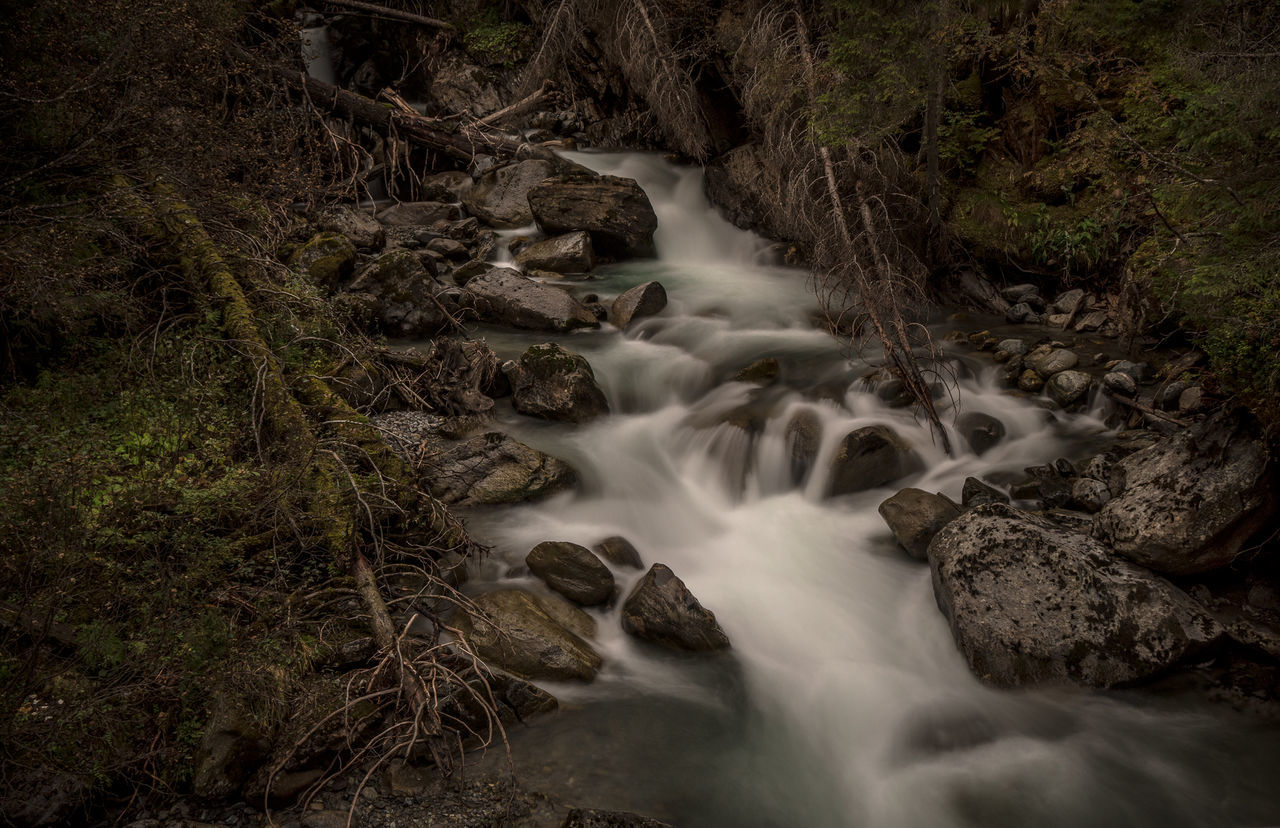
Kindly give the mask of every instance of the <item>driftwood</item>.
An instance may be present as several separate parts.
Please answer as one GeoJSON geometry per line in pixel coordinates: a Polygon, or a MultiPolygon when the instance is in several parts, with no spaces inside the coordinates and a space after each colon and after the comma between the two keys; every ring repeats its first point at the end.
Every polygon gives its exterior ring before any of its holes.
{"type": "Polygon", "coordinates": [[[555,83],[548,79],[544,81],[542,85],[538,90],[522,99],[475,122],[477,126],[496,125],[509,116],[527,111],[547,98],[555,90],[555,83]]]}
{"type": "Polygon", "coordinates": [[[322,0],[324,5],[336,8],[366,13],[370,15],[409,22],[448,32],[455,32],[455,27],[447,22],[432,18],[357,0],[322,0]]]}

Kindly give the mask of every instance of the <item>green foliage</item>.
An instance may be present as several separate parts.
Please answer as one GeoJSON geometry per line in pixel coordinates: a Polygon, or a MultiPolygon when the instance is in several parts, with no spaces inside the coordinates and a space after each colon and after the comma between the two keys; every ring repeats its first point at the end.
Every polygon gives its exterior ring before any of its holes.
{"type": "Polygon", "coordinates": [[[463,40],[464,45],[470,55],[485,65],[512,68],[525,57],[532,39],[531,29],[526,23],[501,20],[497,9],[492,7],[465,29],[463,40]]]}

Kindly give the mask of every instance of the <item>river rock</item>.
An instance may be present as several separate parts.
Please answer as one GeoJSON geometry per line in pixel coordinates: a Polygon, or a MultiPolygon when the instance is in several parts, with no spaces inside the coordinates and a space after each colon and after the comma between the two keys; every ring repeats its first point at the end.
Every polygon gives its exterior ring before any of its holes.
{"type": "Polygon", "coordinates": [[[469,438],[441,452],[430,454],[423,459],[421,473],[432,495],[450,505],[488,505],[514,503],[537,498],[568,488],[576,482],[576,473],[565,463],[497,431],[469,438]]]}
{"type": "Polygon", "coordinates": [[[473,599],[473,607],[463,607],[458,614],[456,625],[469,645],[481,658],[523,678],[535,680],[592,680],[603,660],[580,634],[594,628],[594,622],[585,613],[560,599],[512,589],[486,593],[473,599]]]}
{"type": "Polygon", "coordinates": [[[374,299],[374,318],[380,329],[388,335],[401,337],[430,335],[450,324],[444,312],[433,296],[440,287],[427,272],[421,260],[410,250],[396,249],[383,254],[364,267],[348,288],[348,292],[355,294],[366,294],[374,299]]]}
{"type": "Polygon", "coordinates": [[[1086,477],[1076,478],[1071,483],[1071,490],[1070,503],[1077,508],[1090,513],[1096,513],[1104,506],[1111,496],[1110,490],[1104,482],[1086,477]]]}
{"type": "Polygon", "coordinates": [[[947,523],[959,516],[960,510],[947,498],[915,488],[905,488],[880,504],[878,510],[899,543],[911,557],[922,560],[926,559],[929,542],[947,523]]]}
{"type": "Polygon", "coordinates": [[[987,504],[971,510],[944,527],[929,545],[928,554],[937,602],[949,622],[958,646],[973,670],[984,681],[1004,687],[1071,682],[1095,688],[1136,682],[1156,675],[1205,649],[1222,635],[1222,628],[1192,599],[1161,577],[1110,554],[1104,545],[1087,535],[1067,532],[1054,523],[1003,504],[987,504]]]}
{"type": "Polygon", "coordinates": [[[772,384],[777,378],[780,372],[780,364],[776,358],[768,357],[756,361],[742,369],[734,375],[734,381],[765,386],[772,384]]]}
{"type": "Polygon", "coordinates": [[[843,439],[832,461],[828,496],[842,495],[877,487],[920,470],[923,466],[922,462],[907,443],[890,428],[882,425],[857,428],[843,439]]]}
{"type": "Polygon", "coordinates": [[[357,253],[355,245],[345,236],[332,232],[316,234],[289,257],[289,265],[307,277],[314,283],[328,290],[335,290],[350,274],[356,261],[357,253]]]}
{"type": "Polygon", "coordinates": [[[461,208],[456,204],[432,201],[404,202],[385,208],[378,213],[377,218],[386,227],[406,226],[428,226],[440,221],[454,221],[462,218],[461,208]]]}
{"type": "Polygon", "coordinates": [[[529,192],[554,173],[553,163],[543,160],[526,160],[486,172],[462,197],[462,202],[470,213],[497,228],[513,228],[533,224],[534,218],[528,199],[529,192]]]}
{"type": "Polygon", "coordinates": [[[1057,313],[1071,316],[1075,315],[1085,301],[1085,291],[1077,288],[1066,291],[1058,295],[1052,307],[1057,313]]]}
{"type": "Polygon", "coordinates": [[[995,349],[997,354],[1002,353],[1010,355],[1025,355],[1029,349],[1025,340],[1014,338],[1008,338],[998,342],[995,349]]]}
{"type": "Polygon", "coordinates": [[[1073,351],[1065,349],[1053,349],[1043,356],[1038,358],[1028,358],[1026,365],[1038,372],[1043,378],[1047,379],[1060,372],[1075,368],[1080,359],[1073,351]]]}
{"type": "Polygon", "coordinates": [[[1044,386],[1044,380],[1034,369],[1026,369],[1021,372],[1017,379],[1017,387],[1024,392],[1031,393],[1039,392],[1044,386]]]}
{"type": "Polygon", "coordinates": [[[605,603],[613,593],[615,585],[612,574],[606,565],[588,549],[570,542],[548,541],[536,545],[524,559],[530,571],[547,583],[550,588],[583,607],[605,603]]]}
{"type": "Polygon", "coordinates": [[[596,327],[600,324],[592,314],[563,289],[530,280],[512,268],[490,267],[485,271],[466,280],[465,286],[473,298],[476,310],[482,320],[523,329],[563,332],[579,328],[596,327]]]}
{"type": "Polygon", "coordinates": [[[1000,420],[988,414],[980,412],[966,412],[956,419],[956,427],[965,440],[976,455],[981,455],[997,444],[1006,434],[1005,426],[1000,420]]]}
{"type": "Polygon", "coordinates": [[[357,249],[366,250],[380,249],[385,242],[385,233],[381,225],[373,216],[363,210],[348,206],[334,206],[324,209],[317,218],[316,225],[322,231],[341,235],[350,240],[357,249]]]}
{"type": "Polygon", "coordinates": [[[588,231],[596,249],[608,256],[650,256],[654,253],[653,236],[657,226],[657,219],[648,197],[634,180],[612,176],[602,176],[583,170],[573,170],[533,187],[528,194],[529,207],[539,226],[548,234],[557,234],[580,230],[588,231]]]}
{"type": "Polygon", "coordinates": [[[1116,371],[1128,374],[1139,384],[1143,384],[1149,381],[1153,378],[1153,372],[1149,363],[1143,362],[1138,363],[1127,360],[1121,360],[1107,366],[1108,371],[1116,371]]]}
{"type": "Polygon", "coordinates": [[[1166,411],[1171,411],[1176,409],[1182,393],[1190,387],[1188,383],[1181,381],[1172,381],[1158,388],[1153,398],[1155,408],[1166,411]]]}
{"type": "Polygon", "coordinates": [[[544,270],[556,273],[573,274],[588,273],[594,266],[594,258],[590,237],[586,232],[578,231],[535,242],[524,247],[515,256],[516,263],[527,270],[544,270]]]}
{"type": "Polygon", "coordinates": [[[667,295],[662,285],[656,281],[650,281],[629,289],[614,300],[610,313],[612,324],[623,330],[635,319],[656,314],[667,306],[667,295]]]}
{"type": "Polygon", "coordinates": [[[665,565],[657,563],[652,565],[627,598],[622,608],[622,625],[624,630],[632,635],[670,649],[693,651],[711,651],[729,648],[730,644],[713,613],[702,606],[677,576],[665,565]]]}
{"type": "Polygon", "coordinates": [[[1071,370],[1065,370],[1053,375],[1046,384],[1048,394],[1059,406],[1066,407],[1082,399],[1088,392],[1092,384],[1092,379],[1087,373],[1071,370]]]}
{"type": "Polygon", "coordinates": [[[1131,398],[1136,397],[1138,387],[1136,381],[1127,373],[1113,371],[1104,375],[1102,380],[1104,390],[1109,394],[1117,394],[1131,398]]]}
{"type": "Polygon", "coordinates": [[[1234,413],[1196,424],[1120,461],[1124,490],[1113,497],[1094,518],[1094,535],[1129,559],[1163,573],[1185,575],[1205,572],[1230,564],[1240,553],[1243,543],[1269,520],[1274,510],[1273,480],[1268,464],[1268,449],[1259,426],[1246,415],[1234,413]]]}
{"type": "Polygon", "coordinates": [[[1009,503],[1010,499],[1008,495],[974,477],[969,477],[964,480],[962,491],[962,504],[966,509],[987,503],[1009,503]]]}
{"type": "Polygon", "coordinates": [[[514,408],[520,413],[545,419],[577,423],[585,422],[610,412],[608,402],[596,381],[591,367],[583,357],[555,343],[545,343],[529,347],[517,361],[504,367],[510,381],[514,408]]]}
{"type": "Polygon", "coordinates": [[[612,536],[601,541],[593,547],[594,551],[603,558],[616,566],[637,569],[643,569],[643,562],[638,552],[632,543],[624,537],[618,536],[612,536]]]}
{"type": "Polygon", "coordinates": [[[792,482],[798,486],[805,480],[816,464],[822,436],[822,422],[816,412],[808,408],[802,408],[793,415],[786,426],[784,437],[788,449],[792,482]]]}

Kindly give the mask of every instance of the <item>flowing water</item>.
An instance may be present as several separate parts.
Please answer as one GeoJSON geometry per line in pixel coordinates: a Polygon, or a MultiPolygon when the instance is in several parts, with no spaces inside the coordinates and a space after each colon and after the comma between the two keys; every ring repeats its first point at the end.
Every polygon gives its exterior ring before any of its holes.
{"type": "MultiPolygon", "coordinates": [[[[686,826],[935,826],[1280,825],[1280,735],[1227,711],[1189,700],[1065,690],[1008,692],[985,688],[970,674],[935,603],[927,567],[898,551],[875,507],[905,484],[958,497],[966,475],[994,476],[1060,457],[1081,458],[1104,436],[1099,416],[1057,414],[999,391],[992,366],[958,364],[958,406],[999,416],[1009,435],[985,456],[946,456],[907,410],[888,408],[859,382],[869,365],[846,355],[812,321],[817,308],[803,272],[765,264],[763,241],[724,222],[702,196],[701,173],[640,154],[573,154],[573,161],[640,181],[658,212],[657,259],[609,266],[575,289],[609,296],[653,278],[669,293],[669,308],[622,333],[610,328],[558,338],[590,361],[615,413],[586,427],[551,424],[500,411],[502,425],[520,439],[570,461],[582,474],[580,489],[536,504],[470,515],[472,530],[495,549],[473,583],[539,588],[517,568],[530,548],[544,539],[591,544],[616,533],[631,539],[647,563],[667,563],[719,620],[734,644],[726,655],[681,657],[639,643],[620,632],[616,608],[595,610],[605,668],[592,685],[548,685],[563,709],[510,733],[517,770],[529,786],[583,806],[639,811],[686,826]],[[925,456],[927,470],[884,489],[824,500],[825,465],[840,438],[854,427],[889,423],[925,456]],[[819,461],[813,470],[793,469],[785,425],[802,409],[814,413],[824,428],[819,461]],[[781,361],[780,383],[766,389],[731,381],[737,370],[764,356],[781,361]]],[[[491,331],[485,337],[506,358],[546,338],[491,331]]],[[[617,571],[624,595],[641,573],[617,571]]]]}

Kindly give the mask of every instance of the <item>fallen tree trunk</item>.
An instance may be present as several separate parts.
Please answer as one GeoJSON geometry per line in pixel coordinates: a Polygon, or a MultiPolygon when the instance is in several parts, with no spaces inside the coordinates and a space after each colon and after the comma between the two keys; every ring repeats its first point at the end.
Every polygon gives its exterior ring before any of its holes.
{"type": "Polygon", "coordinates": [[[322,0],[323,4],[332,7],[366,13],[370,15],[419,24],[426,27],[439,29],[448,32],[456,31],[454,26],[444,21],[378,5],[357,0],[322,0]]]}

